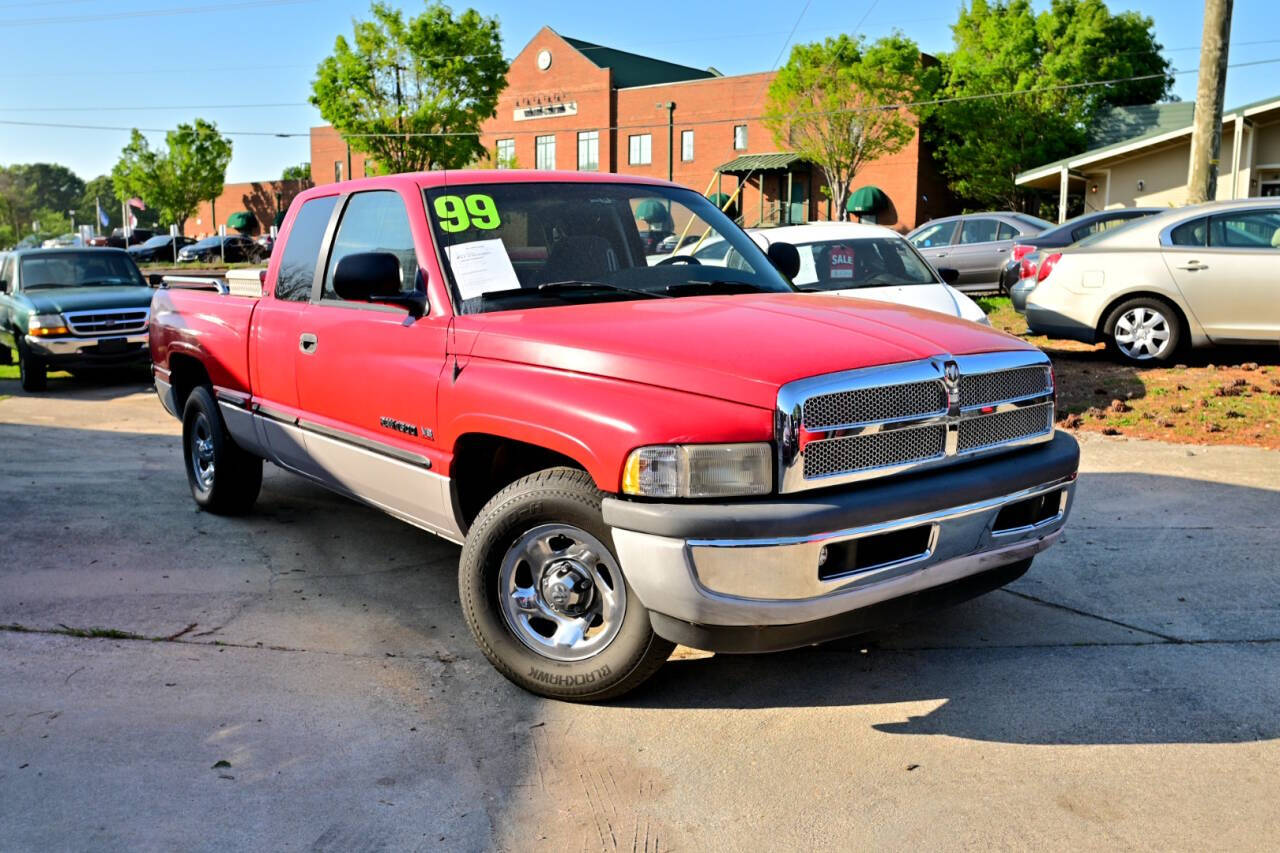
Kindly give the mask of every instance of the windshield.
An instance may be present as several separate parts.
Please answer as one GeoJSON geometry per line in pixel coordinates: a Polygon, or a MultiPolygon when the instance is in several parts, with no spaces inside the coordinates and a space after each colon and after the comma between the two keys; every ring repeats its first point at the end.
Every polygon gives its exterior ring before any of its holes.
{"type": "Polygon", "coordinates": [[[534,182],[460,185],[426,190],[427,210],[461,314],[560,305],[567,302],[670,297],[711,293],[788,292],[793,290],[749,237],[704,197],[684,188],[627,184],[534,182]],[[695,244],[722,239],[734,249],[732,264],[704,264],[696,258],[695,244]],[[661,253],[661,242],[674,236],[669,245],[683,244],[680,254],[661,253]]]}
{"type": "Polygon", "coordinates": [[[802,265],[794,283],[803,289],[827,291],[869,287],[936,284],[938,280],[931,269],[902,237],[875,237],[860,239],[847,239],[801,244],[797,244],[802,265]]]}
{"type": "Polygon", "coordinates": [[[124,253],[87,251],[79,253],[53,253],[22,257],[20,279],[24,289],[51,287],[76,287],[106,285],[144,286],[144,282],[135,264],[124,253]]]}
{"type": "Polygon", "coordinates": [[[189,246],[189,248],[196,249],[202,249],[216,247],[219,245],[219,238],[215,236],[216,237],[210,237],[200,240],[189,246]]]}
{"type": "Polygon", "coordinates": [[[1106,229],[1093,232],[1073,244],[1073,247],[1084,248],[1126,232],[1140,225],[1146,224],[1147,216],[1139,216],[1106,229]]]}
{"type": "Polygon", "coordinates": [[[143,248],[156,248],[167,245],[171,238],[166,235],[161,235],[150,238],[140,245],[143,248]]]}

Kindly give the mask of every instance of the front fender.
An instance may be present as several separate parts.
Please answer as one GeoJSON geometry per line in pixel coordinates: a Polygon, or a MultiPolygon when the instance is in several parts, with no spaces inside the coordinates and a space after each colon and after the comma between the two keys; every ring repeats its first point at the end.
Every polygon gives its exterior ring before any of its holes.
{"type": "Polygon", "coordinates": [[[491,434],[543,447],[578,461],[604,492],[619,493],[624,460],[635,447],[652,444],[767,441],[772,439],[773,411],[654,386],[510,362],[473,358],[451,382],[446,375],[440,390],[439,439],[443,447],[454,447],[459,437],[473,433],[491,434]]]}

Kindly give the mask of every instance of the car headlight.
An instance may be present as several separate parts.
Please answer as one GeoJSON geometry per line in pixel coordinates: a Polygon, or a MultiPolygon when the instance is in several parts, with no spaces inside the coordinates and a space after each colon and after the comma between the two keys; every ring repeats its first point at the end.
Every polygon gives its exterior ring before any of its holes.
{"type": "Polygon", "coordinates": [[[33,336],[40,337],[59,336],[69,334],[64,318],[59,314],[35,314],[28,319],[28,333],[33,336]]]}
{"type": "Polygon", "coordinates": [[[772,445],[766,443],[741,443],[735,444],[667,445],[649,446],[635,449],[628,458],[623,471],[622,490],[624,494],[660,498],[709,498],[769,494],[773,487],[772,445]]]}

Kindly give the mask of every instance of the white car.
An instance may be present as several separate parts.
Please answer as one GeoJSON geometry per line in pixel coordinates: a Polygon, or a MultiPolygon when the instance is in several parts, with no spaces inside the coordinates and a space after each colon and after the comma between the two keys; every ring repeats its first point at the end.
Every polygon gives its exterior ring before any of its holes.
{"type": "MultiPolygon", "coordinates": [[[[821,222],[800,225],[748,230],[753,239],[764,247],[773,242],[788,242],[799,250],[801,268],[793,283],[802,290],[828,293],[844,297],[890,302],[935,311],[990,326],[985,313],[974,301],[948,284],[904,237],[886,227],[857,223],[821,222]]],[[[715,252],[715,244],[700,249],[692,254],[701,261],[703,252],[715,252]]]]}
{"type": "Polygon", "coordinates": [[[1049,252],[1041,259],[1035,287],[1027,298],[1026,317],[1032,332],[1093,343],[1104,341],[1126,360],[1138,363],[1160,363],[1172,361],[1181,345],[1274,343],[1280,340],[1280,200],[1268,198],[1233,202],[1217,202],[1171,210],[1090,237],[1060,251],[1049,252]]]}

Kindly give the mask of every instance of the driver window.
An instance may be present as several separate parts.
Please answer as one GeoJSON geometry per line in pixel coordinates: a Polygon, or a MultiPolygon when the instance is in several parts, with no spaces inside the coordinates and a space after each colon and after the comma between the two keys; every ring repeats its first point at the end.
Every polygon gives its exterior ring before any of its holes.
{"type": "Polygon", "coordinates": [[[931,248],[949,245],[954,228],[954,222],[946,222],[928,226],[910,240],[918,248],[931,248]]]}

